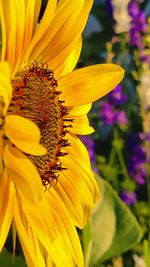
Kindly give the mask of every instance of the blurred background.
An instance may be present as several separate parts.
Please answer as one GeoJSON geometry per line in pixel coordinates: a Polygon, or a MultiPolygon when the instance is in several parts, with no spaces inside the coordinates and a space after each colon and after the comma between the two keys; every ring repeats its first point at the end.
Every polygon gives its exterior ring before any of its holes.
{"type": "Polygon", "coordinates": [[[78,66],[80,67],[88,65],[107,62],[108,63],[112,62],[123,66],[126,71],[125,77],[121,84],[105,97],[95,103],[89,115],[91,124],[95,129],[95,133],[82,139],[89,151],[93,168],[93,170],[110,183],[117,192],[122,200],[130,209],[137,219],[141,226],[142,232],[142,237],[141,241],[126,253],[105,262],[103,266],[126,267],[143,267],[150,266],[150,257],[148,266],[144,260],[146,243],[149,239],[150,211],[150,110],[150,13],[150,0],[105,0],[95,0],[93,8],[83,36],[83,48],[80,60],[78,66]]]}

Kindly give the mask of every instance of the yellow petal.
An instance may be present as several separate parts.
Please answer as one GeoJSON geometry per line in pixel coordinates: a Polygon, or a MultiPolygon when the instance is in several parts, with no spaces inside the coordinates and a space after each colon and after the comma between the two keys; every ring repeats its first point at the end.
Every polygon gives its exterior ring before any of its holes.
{"type": "Polygon", "coordinates": [[[2,42],[1,47],[2,45],[1,50],[1,61],[5,59],[6,47],[6,33],[5,20],[4,11],[2,1],[0,1],[0,16],[1,28],[1,32],[2,38],[1,36],[2,41],[0,42],[2,42]]]}
{"type": "MultiPolygon", "coordinates": [[[[41,7],[42,1],[43,0],[33,0],[35,1],[31,0],[27,0],[29,1],[26,0],[26,5],[27,5],[26,7],[26,11],[28,7],[29,10],[28,11],[30,15],[29,16],[32,20],[33,18],[33,32],[35,32],[37,25],[39,17],[41,7]],[[33,13],[29,11],[31,9],[32,11],[33,1],[34,3],[34,16],[33,13]],[[30,5],[28,4],[29,2],[30,4],[30,5]]],[[[26,22],[27,20],[29,24],[29,20],[31,19],[27,18],[26,17],[26,22]]]]}
{"type": "Polygon", "coordinates": [[[46,250],[49,250],[49,245],[55,237],[55,235],[52,222],[52,216],[50,210],[48,209],[49,207],[42,205],[43,199],[42,200],[39,204],[38,202],[38,206],[31,203],[28,203],[25,199],[22,203],[22,205],[26,218],[31,226],[34,232],[43,246],[44,246],[46,250]]]}
{"type": "MultiPolygon", "coordinates": [[[[34,54],[32,57],[32,53],[34,52],[36,44],[38,46],[42,41],[46,33],[49,32],[50,35],[50,27],[51,21],[53,18],[57,2],[57,0],[50,0],[52,1],[48,1],[46,8],[46,9],[43,16],[39,26],[37,30],[34,35],[29,47],[26,52],[24,59],[24,65],[26,65],[29,61],[29,57],[31,62],[32,61],[36,59],[34,54]]],[[[38,49],[37,48],[36,54],[38,53],[38,49]]],[[[34,5],[37,6],[37,5],[38,4],[34,5]]],[[[47,45],[47,40],[46,43],[47,45]]],[[[31,1],[32,3],[32,0],[31,1]]]]}
{"type": "MultiPolygon", "coordinates": [[[[50,56],[47,52],[45,57],[41,58],[41,61],[47,62],[47,63],[54,71],[55,74],[56,72],[56,79],[59,79],[61,75],[62,76],[60,72],[59,71],[60,70],[62,69],[64,64],[66,63],[67,65],[67,60],[69,60],[70,56],[73,51],[75,51],[76,46],[79,40],[79,39],[78,35],[73,41],[68,44],[68,46],[67,46],[54,57],[50,58],[50,56]],[[57,71],[58,68],[58,72],[57,71]]],[[[73,68],[70,65],[69,69],[73,68]]],[[[78,51],[78,55],[80,53],[79,49],[78,51]]],[[[40,56],[39,57],[40,59],[40,56]]],[[[72,63],[73,65],[73,62],[72,63]]],[[[63,75],[63,72],[62,73],[63,75]]]]}
{"type": "Polygon", "coordinates": [[[90,104],[79,106],[72,107],[69,109],[69,113],[68,117],[76,116],[80,116],[85,115],[91,110],[92,105],[90,102],[90,104]]]}
{"type": "Polygon", "coordinates": [[[55,190],[59,195],[62,199],[67,208],[71,215],[74,223],[77,227],[82,228],[84,223],[84,212],[83,208],[82,203],[78,197],[78,195],[76,192],[74,187],[69,187],[71,185],[69,185],[66,180],[64,184],[63,181],[64,177],[61,172],[61,174],[59,177],[59,183],[53,183],[52,185],[55,190]],[[68,191],[67,189],[68,188],[68,191]]]}
{"type": "Polygon", "coordinates": [[[0,110],[4,116],[6,114],[10,101],[12,94],[12,89],[10,81],[10,70],[9,66],[7,62],[1,62],[0,65],[0,106],[1,104],[0,110]]]}
{"type": "MultiPolygon", "coordinates": [[[[89,124],[89,121],[86,115],[83,116],[73,117],[72,116],[73,122],[71,122],[71,126],[73,127],[70,127],[70,132],[78,135],[85,135],[93,133],[94,131],[93,126],[92,128],[89,124]]],[[[67,124],[65,125],[70,124],[69,122],[64,124],[67,124]]]]}
{"type": "Polygon", "coordinates": [[[30,239],[34,240],[32,241],[34,246],[35,254],[38,262],[38,266],[41,267],[48,267],[45,262],[45,253],[43,251],[43,247],[42,247],[40,242],[39,241],[38,237],[36,236],[32,230],[31,228],[30,231],[28,235],[32,236],[31,237],[30,239]]]}
{"type": "Polygon", "coordinates": [[[26,1],[22,0],[18,1],[13,1],[9,0],[7,1],[1,1],[0,6],[0,13],[2,28],[2,52],[1,59],[6,60],[10,63],[12,76],[14,76],[18,69],[23,57],[25,49],[27,48],[30,42],[37,23],[39,13],[41,4],[41,0],[30,0],[26,1]],[[10,30],[11,27],[11,32],[10,30]]]}
{"type": "Polygon", "coordinates": [[[4,163],[7,167],[12,180],[14,183],[18,191],[21,195],[23,197],[27,200],[31,201],[32,202],[39,202],[42,198],[42,189],[43,191],[41,179],[36,169],[28,158],[22,153],[15,148],[10,146],[11,145],[7,145],[5,148],[4,155],[4,163]]]}
{"type": "Polygon", "coordinates": [[[24,38],[24,45],[23,49],[27,48],[31,41],[32,36],[35,31],[37,24],[42,1],[40,0],[26,0],[25,3],[25,21],[24,38]]]}
{"type": "MultiPolygon", "coordinates": [[[[77,201],[75,200],[79,199],[80,204],[81,202],[82,210],[83,210],[81,214],[83,214],[82,221],[83,222],[78,221],[77,224],[78,222],[77,226],[80,228],[83,228],[87,222],[91,213],[91,209],[92,209],[94,205],[93,200],[93,191],[92,193],[93,188],[89,189],[88,185],[85,181],[85,175],[86,175],[83,171],[81,166],[80,166],[72,160],[68,159],[63,159],[63,166],[65,166],[67,170],[65,170],[59,178],[59,182],[65,191],[67,196],[71,199],[72,203],[74,198],[76,203],[75,205],[78,210],[77,201]]],[[[69,208],[68,203],[64,197],[63,199],[65,204],[67,208],[69,208]]],[[[69,209],[69,211],[73,218],[74,218],[73,213],[74,213],[73,209],[71,212],[69,209]]]]}
{"type": "MultiPolygon", "coordinates": [[[[66,263],[65,267],[67,264],[66,258],[67,258],[69,262],[68,266],[72,267],[77,265],[79,267],[83,266],[83,257],[81,248],[78,236],[74,225],[72,219],[63,202],[61,198],[53,188],[51,188],[50,192],[46,192],[45,197],[45,204],[47,201],[47,206],[51,212],[53,217],[52,218],[52,222],[54,226],[56,233],[56,243],[58,237],[58,243],[60,243],[60,249],[64,255],[65,256],[63,259],[66,263]],[[66,249],[67,246],[67,251],[66,249]]],[[[57,267],[58,266],[59,267],[58,262],[54,257],[54,255],[51,256],[57,267]]],[[[51,243],[51,246],[53,246],[53,243],[51,243]]],[[[54,242],[55,244],[55,240],[54,238],[54,242]]]]}
{"type": "Polygon", "coordinates": [[[52,259],[51,259],[49,255],[47,255],[46,258],[46,266],[49,267],[53,267],[52,259]]]}
{"type": "MultiPolygon", "coordinates": [[[[4,21],[4,25],[5,29],[2,32],[2,34],[5,33],[4,44],[2,40],[2,61],[3,60],[7,60],[9,63],[11,68],[11,72],[13,72],[13,68],[15,65],[15,61],[17,61],[18,57],[16,56],[20,56],[20,50],[22,49],[23,37],[23,30],[24,10],[23,5],[24,1],[15,1],[13,2],[10,0],[6,1],[2,1],[2,6],[4,21]],[[20,40],[20,46],[18,47],[17,43],[18,37],[20,40]],[[10,30],[11,27],[11,32],[10,30]]],[[[3,41],[3,37],[2,35],[2,39],[3,41]]]]}
{"type": "MultiPolygon", "coordinates": [[[[86,105],[80,106],[71,107],[69,110],[69,114],[65,117],[71,119],[72,119],[71,125],[70,132],[79,135],[84,135],[93,133],[94,131],[93,127],[90,126],[88,118],[86,114],[90,111],[92,104],[91,106],[91,103],[86,105]]],[[[69,121],[68,124],[70,124],[69,121]]],[[[66,123],[67,125],[67,122],[66,123]]]]}
{"type": "Polygon", "coordinates": [[[88,185],[89,189],[92,193],[93,197],[93,201],[94,203],[98,200],[99,196],[99,188],[93,174],[93,172],[91,168],[91,164],[88,152],[85,146],[80,140],[78,137],[72,134],[68,134],[67,137],[67,138],[71,144],[71,146],[65,148],[66,152],[68,152],[69,153],[71,158],[76,162],[85,174],[83,177],[87,185],[88,185]]]}
{"type": "Polygon", "coordinates": [[[5,123],[4,127],[5,135],[9,138],[12,143],[16,145],[19,149],[26,153],[34,155],[42,155],[46,154],[46,150],[40,143],[39,145],[40,137],[40,131],[38,127],[31,121],[23,117],[16,115],[7,115],[5,119],[5,123]]]}
{"type": "Polygon", "coordinates": [[[0,176],[3,170],[3,155],[4,143],[3,136],[3,132],[4,131],[0,130],[0,176]]]}
{"type": "Polygon", "coordinates": [[[4,87],[2,91],[7,91],[9,98],[10,100],[12,96],[12,88],[10,80],[11,78],[10,72],[10,68],[8,62],[4,61],[0,62],[0,80],[3,86],[4,87]]]}
{"type": "Polygon", "coordinates": [[[80,37],[77,41],[73,49],[67,57],[62,63],[62,64],[57,60],[53,60],[53,62],[51,61],[47,63],[51,66],[52,64],[52,69],[56,70],[55,71],[55,78],[58,79],[59,79],[59,77],[63,76],[71,72],[75,67],[77,63],[80,56],[82,45],[82,37],[80,37]]]}
{"type": "MultiPolygon", "coordinates": [[[[59,1],[57,10],[55,16],[52,21],[50,27],[51,30],[48,29],[41,39],[36,45],[32,51],[30,55],[29,62],[33,61],[33,59],[43,62],[49,62],[55,58],[56,63],[56,58],[59,65],[63,63],[63,62],[68,56],[71,52],[77,41],[80,37],[86,23],[90,9],[92,5],[93,0],[86,1],[82,0],[70,1],[66,0],[64,1],[59,1]],[[60,56],[63,50],[69,47],[69,48],[65,53],[65,59],[60,56]],[[70,46],[71,42],[73,44],[70,46]]],[[[53,67],[53,64],[50,65],[53,67]]]]}
{"type": "Polygon", "coordinates": [[[79,139],[76,136],[68,134],[67,138],[71,144],[71,147],[65,148],[65,152],[70,153],[62,159],[63,166],[67,168],[67,169],[63,171],[59,177],[57,184],[53,186],[63,200],[63,201],[72,217],[74,222],[77,227],[82,228],[86,223],[91,213],[93,207],[99,196],[99,190],[92,171],[91,169],[89,157],[86,149],[79,139]]]}
{"type": "Polygon", "coordinates": [[[0,234],[0,251],[1,251],[3,247],[7,237],[12,221],[13,213],[14,194],[14,187],[12,182],[8,181],[8,178],[6,170],[5,170],[1,176],[0,179],[0,234]]]}
{"type": "Polygon", "coordinates": [[[18,202],[17,198],[15,198],[14,205],[14,219],[16,227],[20,242],[22,246],[26,261],[28,265],[28,266],[32,267],[36,267],[34,266],[40,267],[40,265],[38,261],[38,257],[37,257],[34,244],[33,239],[29,233],[28,227],[29,228],[30,228],[22,213],[22,208],[18,202]]]}
{"type": "Polygon", "coordinates": [[[63,92],[60,96],[61,99],[65,99],[65,105],[68,106],[75,106],[87,104],[92,102],[104,96],[105,95],[115,87],[122,79],[124,75],[124,71],[120,66],[112,64],[98,64],[100,65],[96,65],[88,67],[83,68],[75,71],[59,79],[59,89],[63,92]]]}

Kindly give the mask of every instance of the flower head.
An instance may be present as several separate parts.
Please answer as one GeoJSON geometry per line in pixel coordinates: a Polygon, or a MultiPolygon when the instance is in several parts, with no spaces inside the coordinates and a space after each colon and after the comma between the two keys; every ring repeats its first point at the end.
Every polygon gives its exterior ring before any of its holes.
{"type": "Polygon", "coordinates": [[[103,96],[116,86],[123,76],[124,72],[121,67],[111,64],[96,65],[73,71],[79,57],[81,49],[81,35],[87,20],[93,1],[78,0],[74,1],[70,0],[48,1],[44,15],[37,28],[38,18],[41,4],[40,0],[27,0],[8,1],[0,0],[0,13],[2,33],[2,45],[0,69],[0,142],[1,146],[0,213],[0,251],[3,247],[10,227],[13,224],[13,233],[17,232],[21,243],[28,266],[45,267],[54,266],[58,267],[75,266],[84,266],[81,247],[75,227],[83,228],[99,195],[98,187],[93,176],[87,151],[76,135],[84,135],[93,132],[93,128],[89,126],[87,114],[91,107],[91,102],[103,96]]]}

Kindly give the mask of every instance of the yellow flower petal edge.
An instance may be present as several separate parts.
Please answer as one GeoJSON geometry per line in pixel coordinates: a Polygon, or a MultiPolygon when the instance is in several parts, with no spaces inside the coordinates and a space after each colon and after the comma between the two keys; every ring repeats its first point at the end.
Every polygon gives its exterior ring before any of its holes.
{"type": "Polygon", "coordinates": [[[61,99],[65,99],[65,104],[68,106],[73,106],[84,105],[92,102],[102,97],[111,91],[122,79],[124,75],[124,71],[120,66],[113,64],[98,64],[100,65],[96,65],[88,67],[73,71],[73,72],[59,79],[59,87],[62,91],[62,93],[60,97],[61,99]]]}
{"type": "Polygon", "coordinates": [[[33,235],[31,238],[31,233],[30,235],[31,229],[29,224],[28,226],[28,230],[25,222],[26,222],[23,216],[22,211],[22,207],[20,202],[18,198],[16,197],[14,201],[14,220],[16,228],[18,233],[19,239],[21,243],[26,260],[27,264],[32,267],[40,267],[39,263],[38,262],[35,248],[33,239],[33,235]]]}
{"type": "Polygon", "coordinates": [[[89,156],[87,150],[80,140],[75,136],[71,134],[68,134],[68,139],[71,145],[70,147],[65,147],[65,152],[69,153],[70,157],[69,160],[64,158],[63,161],[64,166],[69,170],[71,168],[68,166],[73,165],[74,167],[74,171],[72,167],[72,175],[67,172],[63,172],[58,182],[57,186],[53,185],[56,191],[58,189],[59,194],[63,200],[73,218],[74,222],[79,228],[83,228],[88,219],[91,210],[99,197],[99,189],[94,177],[93,173],[91,169],[90,161],[89,156]],[[86,200],[86,194],[84,197],[84,192],[87,192],[88,197],[86,200]],[[73,174],[74,178],[71,182],[70,178],[73,174]],[[78,191],[78,185],[81,189],[82,186],[82,190],[78,191]],[[79,175],[75,174],[77,169],[79,175]],[[76,183],[72,182],[76,180],[76,183]]]}
{"type": "Polygon", "coordinates": [[[23,197],[28,200],[33,201],[37,203],[42,199],[42,194],[43,190],[41,180],[39,175],[36,169],[28,158],[21,152],[15,148],[10,145],[6,145],[4,152],[4,162],[10,172],[10,176],[16,187],[23,197]]]}
{"type": "MultiPolygon", "coordinates": [[[[26,54],[24,58],[24,63],[25,65],[28,64],[28,57],[31,57],[31,55],[30,55],[34,49],[36,44],[38,44],[43,41],[43,35],[45,35],[48,30],[49,33],[49,27],[50,29],[51,22],[54,16],[57,2],[57,0],[50,0],[52,1],[48,1],[48,3],[46,7],[46,9],[43,16],[39,26],[33,37],[31,42],[30,43],[29,49],[27,49],[26,54]]],[[[33,16],[29,19],[26,20],[28,21],[26,22],[31,23],[31,19],[32,19],[34,23],[38,21],[37,20],[33,20],[33,16]]],[[[30,3],[28,3],[28,9],[31,8],[32,3],[33,5],[33,0],[30,0],[30,3]]],[[[33,8],[39,7],[37,6],[41,3],[36,3],[35,7],[33,8]]],[[[36,2],[42,2],[38,0],[37,0],[36,2]]],[[[40,14],[37,11],[38,15],[40,14]]],[[[36,23],[35,26],[37,26],[36,23]]],[[[29,35],[28,33],[27,37],[29,35]]]]}
{"type": "MultiPolygon", "coordinates": [[[[59,1],[56,10],[55,15],[50,25],[51,31],[47,30],[39,41],[35,44],[34,49],[31,50],[28,56],[28,62],[35,60],[42,62],[44,61],[51,65],[51,68],[54,69],[53,65],[51,61],[56,60],[59,64],[62,64],[74,48],[82,33],[86,23],[88,16],[90,10],[92,6],[93,0],[87,0],[89,1],[82,0],[78,0],[74,1],[62,0],[64,1],[59,1]],[[61,55],[61,53],[66,50],[63,58],[61,55]]],[[[32,42],[31,45],[32,47],[32,42]]],[[[29,49],[30,51],[30,46],[29,49]]]]}
{"type": "Polygon", "coordinates": [[[63,76],[71,72],[75,67],[77,63],[80,56],[81,51],[82,47],[82,37],[80,37],[75,46],[75,47],[68,56],[62,64],[56,65],[57,64],[58,64],[57,60],[55,61],[54,59],[54,63],[51,65],[53,65],[53,69],[56,69],[55,74],[56,79],[59,79],[59,77],[63,76]]]}
{"type": "Polygon", "coordinates": [[[0,111],[1,115],[5,116],[4,115],[6,114],[10,101],[12,93],[12,87],[10,81],[10,73],[9,64],[6,62],[1,62],[0,67],[0,79],[1,83],[0,90],[0,106],[1,104],[0,111]],[[7,80],[6,78],[7,76],[7,80]]]}
{"type": "Polygon", "coordinates": [[[10,140],[15,145],[24,152],[29,154],[36,155],[42,155],[46,154],[46,149],[41,145],[39,143],[41,136],[39,128],[31,121],[27,119],[17,115],[7,115],[5,119],[4,131],[6,135],[10,140]]]}
{"type": "Polygon", "coordinates": [[[83,266],[83,258],[81,246],[79,240],[79,238],[76,231],[71,217],[63,202],[63,201],[56,191],[52,188],[52,189],[51,193],[47,192],[46,191],[44,202],[45,200],[45,204],[51,211],[53,218],[52,217],[52,222],[56,222],[55,224],[57,236],[58,236],[60,240],[62,237],[62,244],[64,248],[65,251],[66,249],[66,245],[68,249],[68,258],[71,257],[74,259],[74,264],[76,261],[77,266],[83,266]]]}
{"type": "MultiPolygon", "coordinates": [[[[39,204],[38,208],[34,203],[32,204],[25,201],[22,202],[22,207],[24,211],[26,219],[27,219],[30,225],[32,225],[32,229],[33,228],[36,235],[40,241],[47,250],[49,250],[49,244],[55,239],[56,235],[53,228],[52,222],[52,218],[51,211],[49,210],[47,210],[47,218],[44,218],[43,214],[42,213],[42,200],[39,204]],[[50,220],[48,224],[47,221],[47,220],[50,220]]],[[[44,210],[46,208],[45,206],[44,210]]]]}
{"type": "Polygon", "coordinates": [[[8,180],[8,177],[6,169],[5,170],[2,175],[0,181],[0,234],[1,232],[0,239],[0,251],[1,251],[3,247],[7,236],[10,228],[13,216],[14,194],[14,187],[13,183],[8,180]],[[5,195],[5,199],[4,197],[5,195]]]}
{"type": "Polygon", "coordinates": [[[93,126],[92,128],[89,124],[89,121],[87,117],[87,115],[83,115],[85,116],[71,117],[73,118],[72,127],[71,126],[70,132],[78,135],[87,135],[93,133],[94,131],[93,126]]]}
{"type": "Polygon", "coordinates": [[[70,117],[74,116],[72,117],[78,116],[76,117],[85,115],[91,110],[92,104],[91,102],[90,104],[79,106],[75,106],[70,108],[69,113],[68,117],[69,115],[70,117]]]}

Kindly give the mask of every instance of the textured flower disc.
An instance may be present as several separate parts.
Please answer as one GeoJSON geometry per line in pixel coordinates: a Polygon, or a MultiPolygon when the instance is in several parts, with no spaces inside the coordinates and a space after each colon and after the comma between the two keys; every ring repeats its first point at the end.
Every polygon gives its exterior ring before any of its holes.
{"type": "Polygon", "coordinates": [[[64,169],[61,165],[60,156],[64,156],[66,153],[61,152],[61,148],[69,145],[68,140],[64,138],[68,131],[66,128],[72,125],[65,125],[65,121],[69,121],[65,117],[68,113],[68,108],[62,105],[64,101],[59,100],[59,95],[61,92],[57,90],[57,81],[55,80],[53,71],[41,64],[36,63],[31,65],[28,72],[27,72],[21,76],[21,81],[13,81],[13,95],[10,107],[8,112],[15,114],[20,115],[31,120],[36,123],[40,130],[41,134],[41,143],[47,150],[47,154],[43,156],[39,156],[27,155],[36,167],[41,177],[44,186],[48,186],[50,182],[58,177],[59,171],[64,169]]]}

